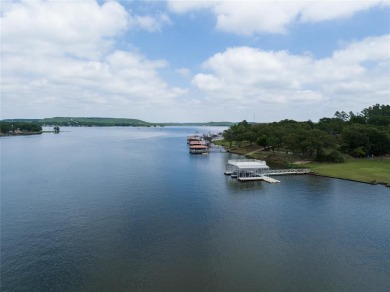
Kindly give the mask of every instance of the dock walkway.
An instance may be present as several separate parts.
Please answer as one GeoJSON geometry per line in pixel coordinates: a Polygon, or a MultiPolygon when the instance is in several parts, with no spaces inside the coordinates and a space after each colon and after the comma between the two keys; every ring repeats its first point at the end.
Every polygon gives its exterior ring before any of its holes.
{"type": "MultiPolygon", "coordinates": [[[[261,174],[266,175],[280,175],[297,174],[307,174],[311,172],[310,169],[271,169],[266,171],[265,171],[261,174]]],[[[227,175],[232,175],[233,173],[233,171],[225,171],[224,174],[227,175]]]]}
{"type": "Polygon", "coordinates": [[[242,182],[249,181],[257,181],[261,180],[265,181],[269,183],[279,183],[280,181],[269,176],[282,175],[306,174],[310,173],[310,169],[269,169],[260,174],[254,173],[252,173],[248,176],[240,176],[236,173],[238,172],[229,171],[225,171],[224,173],[225,175],[229,175],[233,178],[237,178],[238,180],[242,182]]]}
{"type": "Polygon", "coordinates": [[[280,175],[297,174],[305,174],[310,173],[310,169],[271,169],[269,170],[263,174],[270,175],[280,175]]]}
{"type": "Polygon", "coordinates": [[[263,180],[270,183],[279,183],[280,181],[270,177],[264,176],[257,176],[255,177],[239,177],[238,180],[241,181],[252,181],[263,180]]]}

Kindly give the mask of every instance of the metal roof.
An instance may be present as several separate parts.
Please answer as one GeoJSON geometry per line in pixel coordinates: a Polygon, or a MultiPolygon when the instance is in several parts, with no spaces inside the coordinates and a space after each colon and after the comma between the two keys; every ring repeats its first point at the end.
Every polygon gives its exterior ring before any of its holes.
{"type": "Polygon", "coordinates": [[[192,141],[191,140],[190,145],[204,145],[207,143],[205,141],[201,141],[197,140],[196,141],[192,141]]]}
{"type": "Polygon", "coordinates": [[[190,149],[207,149],[210,147],[203,145],[192,145],[191,144],[190,149]]]}
{"type": "Polygon", "coordinates": [[[269,167],[267,166],[265,161],[258,160],[252,159],[243,159],[241,160],[228,160],[228,164],[235,166],[240,169],[268,169],[269,167]]]}

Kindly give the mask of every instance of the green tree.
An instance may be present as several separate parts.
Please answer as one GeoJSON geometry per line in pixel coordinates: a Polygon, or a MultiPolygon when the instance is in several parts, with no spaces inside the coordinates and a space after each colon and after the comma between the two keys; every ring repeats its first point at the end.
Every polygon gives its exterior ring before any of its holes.
{"type": "Polygon", "coordinates": [[[303,155],[307,154],[310,156],[308,157],[313,157],[317,156],[317,157],[323,153],[325,148],[334,148],[336,147],[335,138],[325,132],[318,129],[314,129],[309,131],[308,132],[307,130],[305,139],[301,142],[301,148],[303,155]]]}
{"type": "Polygon", "coordinates": [[[7,122],[0,122],[0,127],[1,133],[10,133],[8,132],[12,131],[12,124],[7,122]]]}
{"type": "Polygon", "coordinates": [[[223,133],[223,137],[225,141],[229,142],[229,148],[232,148],[232,143],[233,143],[235,138],[234,135],[232,127],[229,129],[224,131],[223,133]]]}
{"type": "Polygon", "coordinates": [[[390,125],[390,105],[381,105],[377,104],[375,105],[370,107],[362,110],[362,114],[366,120],[367,123],[369,124],[381,126],[386,126],[390,125]]]}
{"type": "Polygon", "coordinates": [[[341,133],[343,129],[346,125],[346,121],[345,123],[342,119],[336,118],[321,118],[316,126],[319,129],[328,133],[329,134],[334,135],[341,134],[341,133]]]}
{"type": "Polygon", "coordinates": [[[369,136],[367,132],[367,127],[364,125],[356,124],[352,124],[344,129],[342,133],[342,137],[343,145],[344,150],[352,155],[354,154],[355,149],[359,148],[358,152],[361,153],[362,151],[366,154],[369,154],[368,153],[370,146],[369,136]]]}
{"type": "Polygon", "coordinates": [[[370,154],[373,154],[377,156],[380,155],[384,155],[389,152],[390,152],[390,135],[384,131],[374,127],[370,127],[367,133],[368,133],[369,143],[369,150],[370,154]]]}
{"type": "Polygon", "coordinates": [[[343,121],[348,121],[350,117],[349,116],[346,112],[342,111],[343,112],[336,111],[334,115],[334,117],[343,121]]]}

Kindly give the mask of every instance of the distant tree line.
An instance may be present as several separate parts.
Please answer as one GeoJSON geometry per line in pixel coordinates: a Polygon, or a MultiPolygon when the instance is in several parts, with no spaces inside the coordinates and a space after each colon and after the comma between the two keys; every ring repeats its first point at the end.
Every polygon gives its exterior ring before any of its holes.
{"type": "Polygon", "coordinates": [[[2,134],[6,134],[18,132],[40,132],[43,130],[42,129],[41,125],[35,122],[7,122],[1,121],[0,124],[0,130],[2,134]]]}
{"type": "Polygon", "coordinates": [[[5,119],[0,122],[18,123],[22,122],[29,123],[37,123],[43,126],[50,126],[81,127],[111,127],[109,126],[126,127],[128,126],[133,127],[154,127],[161,126],[159,127],[170,126],[230,126],[235,123],[229,122],[216,122],[194,123],[150,123],[142,120],[125,118],[110,118],[88,117],[52,117],[54,118],[34,119],[5,119]]]}
{"type": "Polygon", "coordinates": [[[283,120],[279,122],[259,124],[250,124],[245,120],[232,126],[223,133],[224,140],[230,143],[230,148],[234,144],[240,147],[243,142],[254,143],[271,151],[285,151],[319,161],[340,162],[344,161],[343,154],[348,154],[355,157],[376,156],[386,155],[390,153],[390,105],[382,105],[376,104],[356,114],[352,112],[336,112],[333,118],[322,118],[316,123],[311,121],[299,122],[292,120],[283,120]]]}
{"type": "Polygon", "coordinates": [[[43,125],[52,126],[82,126],[90,127],[95,126],[127,126],[150,126],[151,124],[144,121],[135,119],[117,118],[109,118],[87,117],[55,117],[53,118],[47,118],[39,120],[39,123],[43,125]]]}

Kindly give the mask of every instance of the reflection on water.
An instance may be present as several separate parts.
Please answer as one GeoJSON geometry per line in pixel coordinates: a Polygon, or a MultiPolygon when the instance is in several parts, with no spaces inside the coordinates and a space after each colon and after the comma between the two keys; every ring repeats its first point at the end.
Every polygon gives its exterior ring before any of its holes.
{"type": "Polygon", "coordinates": [[[313,176],[281,176],[279,185],[258,181],[241,183],[223,174],[226,161],[239,157],[228,153],[213,153],[206,155],[189,155],[185,137],[197,130],[207,132],[211,130],[202,128],[72,128],[58,135],[48,134],[37,136],[2,138],[1,191],[1,291],[244,291],[279,290],[310,291],[315,290],[386,291],[390,284],[390,193],[387,188],[313,176]]]}

